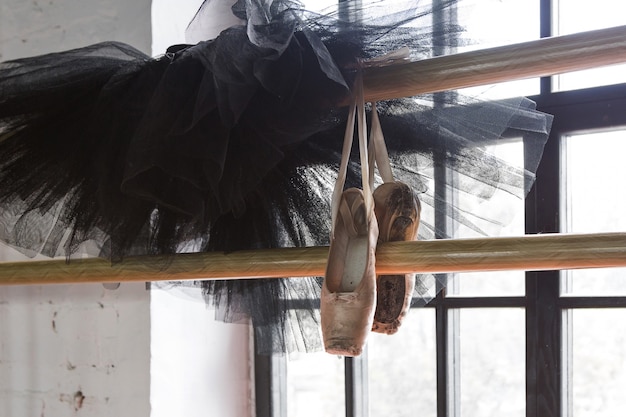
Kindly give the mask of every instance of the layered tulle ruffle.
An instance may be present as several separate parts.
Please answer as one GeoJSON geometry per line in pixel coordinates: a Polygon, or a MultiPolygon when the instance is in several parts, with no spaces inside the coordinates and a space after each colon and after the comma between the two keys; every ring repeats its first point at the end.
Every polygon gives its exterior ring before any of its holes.
{"type": "MultiPolygon", "coordinates": [[[[416,59],[430,56],[435,48],[458,42],[459,27],[432,23],[432,13],[454,7],[454,1],[442,2],[438,9],[398,6],[389,11],[387,3],[315,13],[303,10],[298,2],[247,0],[235,3],[232,13],[245,24],[225,29],[217,38],[171,47],[164,55],[153,59],[125,44],[112,42],[0,64],[0,240],[30,255],[71,256],[85,252],[118,262],[131,255],[172,254],[184,251],[220,251],[329,244],[330,198],[340,160],[346,110],[339,105],[349,96],[358,63],[407,45],[416,59]]],[[[458,224],[484,234],[480,224],[490,221],[488,213],[471,212],[463,199],[486,200],[499,193],[522,199],[531,186],[552,118],[534,110],[533,102],[523,99],[484,102],[455,95],[429,95],[416,99],[396,99],[378,105],[395,177],[419,191],[424,211],[420,234],[423,239],[447,234],[458,224]],[[527,157],[524,166],[512,166],[493,155],[488,148],[512,137],[523,138],[527,157]],[[453,201],[434,189],[434,172],[442,167],[450,174],[436,180],[457,195],[453,201]],[[449,220],[445,228],[434,222],[435,212],[449,220]]],[[[321,278],[309,278],[185,283],[200,288],[224,321],[252,320],[259,351],[318,350],[317,310],[321,278]]],[[[427,300],[434,295],[433,277],[419,277],[417,299],[427,300]]],[[[202,37],[207,5],[202,7],[189,27],[189,36],[202,37]]],[[[348,186],[360,184],[358,164],[349,165],[348,186]]]]}

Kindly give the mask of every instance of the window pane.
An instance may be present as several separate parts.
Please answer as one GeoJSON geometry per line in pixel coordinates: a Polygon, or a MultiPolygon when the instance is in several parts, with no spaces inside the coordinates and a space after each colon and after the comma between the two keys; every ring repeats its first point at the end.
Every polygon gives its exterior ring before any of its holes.
{"type": "MultiPolygon", "coordinates": [[[[598,0],[593,2],[593,7],[587,0],[560,0],[554,2],[554,29],[555,35],[562,35],[622,25],[626,25],[626,4],[621,0],[598,0]]],[[[626,64],[562,74],[554,77],[554,91],[560,91],[621,83],[626,82],[626,64]]]]}
{"type": "Polygon", "coordinates": [[[430,308],[416,308],[408,313],[397,334],[390,336],[372,333],[368,342],[368,361],[370,417],[402,417],[407,416],[436,417],[436,362],[435,339],[435,310],[430,308]]]}
{"type": "MultiPolygon", "coordinates": [[[[487,201],[473,200],[463,197],[462,203],[464,208],[473,213],[484,213],[484,217],[490,220],[476,225],[488,236],[520,236],[525,234],[524,203],[522,198],[513,196],[501,190],[487,201]]],[[[510,271],[508,272],[483,272],[455,274],[449,282],[447,296],[516,296],[525,294],[524,271],[510,271]]],[[[523,166],[524,151],[522,139],[516,139],[504,144],[490,147],[489,152],[514,166],[523,166]]],[[[463,238],[483,236],[470,229],[462,227],[456,232],[455,237],[463,238]]]]}
{"type": "Polygon", "coordinates": [[[565,358],[567,371],[563,375],[569,375],[570,379],[566,381],[567,399],[565,410],[571,410],[566,416],[573,417],[614,416],[623,415],[626,404],[624,389],[626,385],[626,309],[579,309],[569,311],[569,315],[572,319],[569,338],[572,344],[569,358],[565,358]]]}
{"type": "Polygon", "coordinates": [[[455,274],[452,278],[447,288],[446,296],[465,297],[505,296],[523,296],[525,292],[525,287],[524,283],[525,273],[522,271],[505,271],[501,272],[476,272],[455,274]]]}
{"type": "MultiPolygon", "coordinates": [[[[466,31],[465,37],[470,39],[469,45],[465,45],[459,48],[457,52],[461,52],[523,42],[539,38],[540,33],[539,22],[539,0],[482,0],[478,2],[473,0],[467,1],[461,0],[458,15],[459,23],[466,31]]],[[[492,99],[509,97],[535,95],[539,93],[539,78],[534,78],[460,90],[464,94],[492,99]]]]}
{"type": "Polygon", "coordinates": [[[450,322],[452,335],[449,350],[452,355],[450,376],[451,384],[449,388],[451,404],[454,416],[477,417],[505,415],[509,417],[515,416],[524,417],[526,393],[525,378],[525,313],[523,309],[463,309],[451,311],[450,322]]]}
{"type": "MultiPolygon", "coordinates": [[[[626,176],[626,166],[623,160],[623,150],[626,150],[626,130],[603,132],[567,136],[562,140],[564,174],[562,178],[563,200],[562,204],[564,208],[562,230],[566,232],[577,233],[626,232],[626,219],[620,208],[626,204],[626,190],[621,183],[626,176]]],[[[609,268],[584,270],[564,271],[561,290],[564,295],[626,295],[626,268],[609,268]]]]}
{"type": "Polygon", "coordinates": [[[287,373],[287,398],[288,416],[301,417],[317,417],[321,416],[338,417],[345,417],[344,359],[324,352],[316,353],[294,354],[289,357],[287,373]]]}

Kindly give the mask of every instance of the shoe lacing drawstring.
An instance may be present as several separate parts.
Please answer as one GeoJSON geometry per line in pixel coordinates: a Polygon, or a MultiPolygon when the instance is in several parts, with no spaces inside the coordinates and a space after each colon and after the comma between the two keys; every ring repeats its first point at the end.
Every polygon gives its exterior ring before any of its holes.
{"type": "Polygon", "coordinates": [[[331,239],[333,239],[338,215],[341,209],[341,202],[347,174],[347,169],[353,141],[354,132],[355,118],[357,118],[359,151],[361,165],[362,189],[364,198],[365,212],[365,224],[369,224],[370,216],[373,216],[373,198],[369,172],[370,164],[368,160],[368,144],[366,120],[365,106],[363,92],[362,76],[359,72],[355,84],[355,91],[350,105],[342,150],[342,155],[338,175],[332,195],[331,206],[331,239]]]}

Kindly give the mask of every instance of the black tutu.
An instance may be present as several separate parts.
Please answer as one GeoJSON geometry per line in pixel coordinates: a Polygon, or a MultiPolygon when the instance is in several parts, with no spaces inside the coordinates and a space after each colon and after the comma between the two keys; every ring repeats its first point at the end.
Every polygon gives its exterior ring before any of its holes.
{"type": "MultiPolygon", "coordinates": [[[[68,51],[0,63],[0,240],[28,255],[74,256],[85,252],[119,262],[129,255],[171,254],[195,251],[232,251],[246,249],[328,245],[330,225],[330,199],[339,163],[347,112],[341,105],[349,95],[359,61],[374,58],[404,45],[412,49],[414,60],[430,56],[434,48],[459,43],[460,29],[453,25],[430,25],[433,8],[403,7],[395,11],[377,4],[348,12],[344,9],[315,13],[302,10],[296,1],[237,1],[232,12],[248,24],[225,29],[217,38],[190,45],[173,45],[163,56],[152,58],[123,43],[108,42],[68,51]]],[[[532,184],[552,118],[535,110],[533,102],[523,99],[484,102],[454,95],[441,94],[378,103],[380,118],[396,178],[419,190],[425,214],[419,236],[428,239],[450,233],[431,221],[436,211],[455,223],[482,233],[480,224],[490,221],[488,213],[474,213],[463,207],[463,196],[485,201],[498,192],[522,199],[532,184]],[[489,153],[487,147],[509,137],[523,137],[527,156],[525,168],[509,165],[489,153]],[[439,166],[453,173],[446,184],[460,196],[454,204],[432,189],[432,172],[439,166]]],[[[291,279],[208,281],[181,284],[201,288],[208,302],[216,306],[219,318],[226,321],[252,320],[259,352],[320,349],[316,311],[322,278],[291,279]]],[[[434,295],[431,277],[419,277],[416,298],[425,301],[434,295]]],[[[197,37],[202,35],[203,6],[188,29],[197,37]]],[[[359,185],[359,166],[350,164],[347,186],[359,185]]],[[[454,6],[454,1],[444,1],[437,12],[454,6]]]]}

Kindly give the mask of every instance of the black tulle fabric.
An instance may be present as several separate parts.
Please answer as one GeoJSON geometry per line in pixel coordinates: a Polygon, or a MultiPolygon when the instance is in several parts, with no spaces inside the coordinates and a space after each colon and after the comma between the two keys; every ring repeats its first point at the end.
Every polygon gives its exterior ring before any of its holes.
{"type": "MultiPolygon", "coordinates": [[[[354,2],[344,2],[339,9],[317,14],[303,10],[298,2],[249,0],[235,3],[233,13],[248,24],[226,29],[216,38],[189,45],[174,45],[162,56],[153,59],[128,45],[112,42],[0,64],[0,240],[29,255],[72,256],[85,252],[119,261],[130,255],[173,254],[185,251],[220,251],[329,244],[330,197],[340,159],[346,110],[336,105],[348,97],[358,60],[373,58],[402,46],[410,46],[414,60],[432,55],[434,49],[459,43],[460,29],[453,25],[431,25],[432,14],[454,6],[454,1],[441,1],[437,7],[391,7],[389,2],[354,9],[354,2]]],[[[450,232],[431,221],[436,210],[454,223],[482,233],[480,224],[489,220],[489,213],[474,213],[463,206],[464,196],[484,201],[501,192],[521,199],[532,184],[552,118],[535,110],[526,98],[487,102],[441,94],[413,99],[398,99],[379,104],[380,117],[396,177],[418,190],[426,214],[420,227],[421,238],[432,238],[450,232]],[[510,137],[524,137],[527,158],[525,168],[509,165],[487,152],[487,146],[510,137]],[[446,167],[451,174],[447,184],[457,194],[454,205],[431,187],[434,168],[446,167]]],[[[252,320],[259,352],[311,351],[320,348],[316,313],[321,277],[291,279],[210,281],[183,284],[201,288],[208,302],[216,306],[219,318],[226,321],[252,320]]],[[[416,299],[426,301],[434,295],[433,277],[418,277],[416,299]]],[[[203,6],[189,27],[190,36],[202,37],[203,6]]],[[[351,164],[347,186],[360,184],[358,165],[351,164]]],[[[155,273],[168,266],[155,265],[155,273]]]]}

